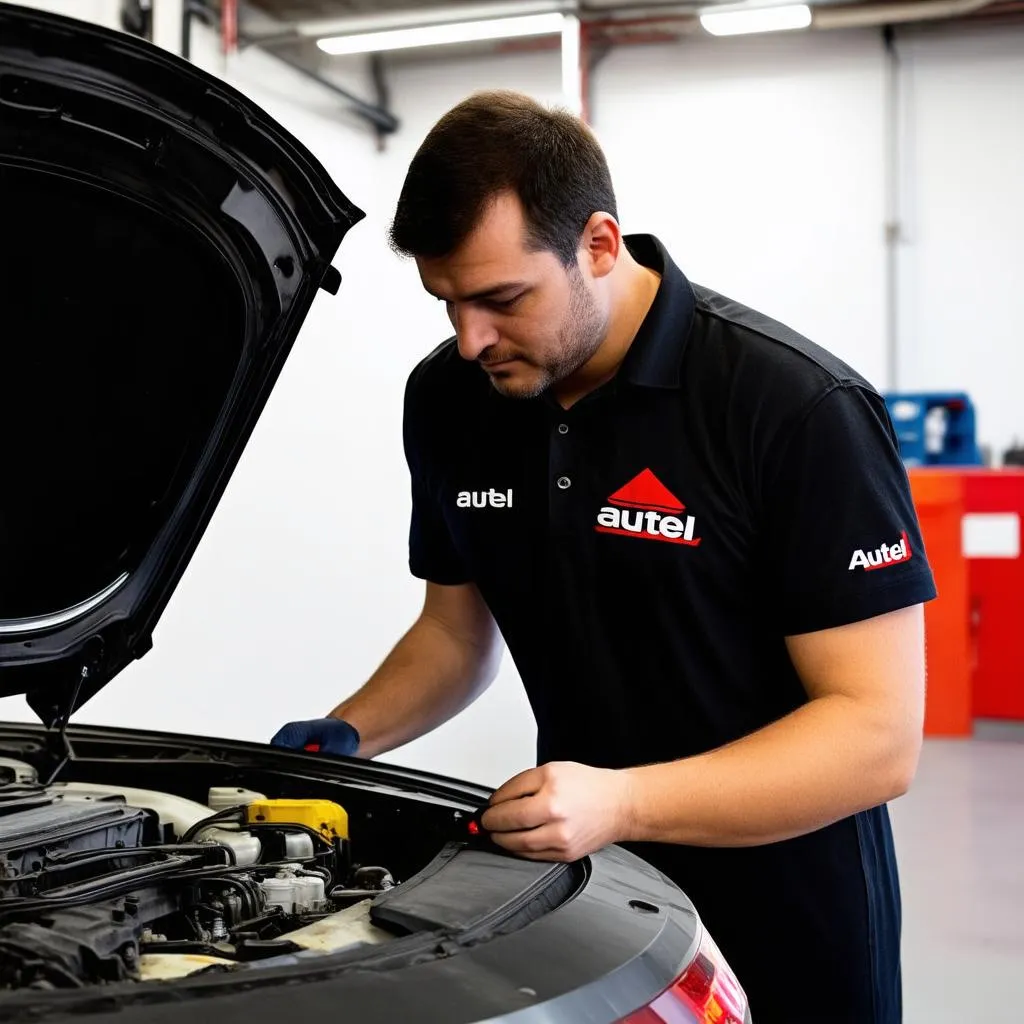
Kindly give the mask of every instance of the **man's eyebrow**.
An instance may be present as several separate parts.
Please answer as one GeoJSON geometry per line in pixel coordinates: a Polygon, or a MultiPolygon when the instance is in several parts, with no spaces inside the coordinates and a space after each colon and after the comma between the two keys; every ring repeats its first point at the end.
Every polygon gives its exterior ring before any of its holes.
{"type": "MultiPolygon", "coordinates": [[[[526,288],[526,282],[512,281],[498,284],[474,293],[464,296],[461,301],[477,301],[494,297],[498,295],[526,288]]],[[[430,289],[426,288],[427,293],[440,301],[448,301],[438,295],[430,289]]]]}

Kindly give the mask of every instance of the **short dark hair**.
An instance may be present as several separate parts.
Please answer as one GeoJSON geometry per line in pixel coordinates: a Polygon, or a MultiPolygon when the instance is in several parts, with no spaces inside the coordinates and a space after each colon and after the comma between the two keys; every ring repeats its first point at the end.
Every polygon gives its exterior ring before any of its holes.
{"type": "Polygon", "coordinates": [[[511,91],[477,92],[446,113],[429,132],[410,164],[390,231],[390,247],[400,255],[433,258],[449,255],[471,233],[489,202],[503,192],[513,192],[522,203],[531,248],[554,251],[565,267],[575,264],[580,238],[593,212],[604,211],[617,218],[616,200],[606,159],[596,139],[584,122],[565,109],[547,108],[527,96],[511,91]]]}

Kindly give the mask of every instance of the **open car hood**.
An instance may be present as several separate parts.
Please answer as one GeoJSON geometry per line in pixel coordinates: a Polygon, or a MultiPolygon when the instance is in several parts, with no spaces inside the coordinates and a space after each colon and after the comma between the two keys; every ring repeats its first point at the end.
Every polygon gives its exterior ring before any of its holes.
{"type": "Polygon", "coordinates": [[[24,692],[46,725],[56,725],[151,645],[151,634],[211,517],[319,287],[336,293],[341,277],[330,264],[347,231],[363,217],[301,144],[244,96],[180,58],[131,36],[0,3],[0,386],[0,436],[4,448],[0,506],[0,695],[24,692]]]}

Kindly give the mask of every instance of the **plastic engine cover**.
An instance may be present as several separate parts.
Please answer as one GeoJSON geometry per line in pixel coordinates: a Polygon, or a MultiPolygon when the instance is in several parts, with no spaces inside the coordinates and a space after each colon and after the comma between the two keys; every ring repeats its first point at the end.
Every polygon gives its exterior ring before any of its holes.
{"type": "Polygon", "coordinates": [[[63,851],[79,852],[119,847],[134,848],[141,845],[146,817],[145,811],[115,803],[91,803],[55,800],[50,804],[6,815],[0,816],[0,863],[5,866],[8,873],[16,876],[39,870],[50,854],[63,851]]]}
{"type": "Polygon", "coordinates": [[[295,824],[304,826],[322,835],[327,842],[332,842],[335,838],[348,839],[349,822],[347,812],[338,804],[328,800],[314,799],[306,800],[272,799],[252,802],[247,808],[247,822],[252,823],[295,824]]]}

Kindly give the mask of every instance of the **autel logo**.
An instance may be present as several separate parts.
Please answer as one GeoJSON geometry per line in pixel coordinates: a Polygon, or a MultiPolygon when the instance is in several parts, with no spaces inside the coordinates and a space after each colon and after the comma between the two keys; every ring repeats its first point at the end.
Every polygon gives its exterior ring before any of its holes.
{"type": "Polygon", "coordinates": [[[599,511],[595,528],[597,532],[696,546],[700,544],[700,538],[695,536],[695,518],[691,515],[681,517],[685,507],[658,479],[648,468],[608,498],[609,504],[599,511]]]}
{"type": "Polygon", "coordinates": [[[907,561],[913,556],[907,534],[904,530],[899,541],[891,545],[883,544],[877,549],[870,551],[859,549],[854,552],[849,565],[849,572],[859,567],[867,571],[883,568],[907,561]]]}
{"type": "Polygon", "coordinates": [[[513,501],[513,493],[512,489],[502,492],[492,488],[487,491],[460,491],[457,496],[457,507],[462,508],[483,508],[488,507],[499,508],[512,507],[513,501]]]}

